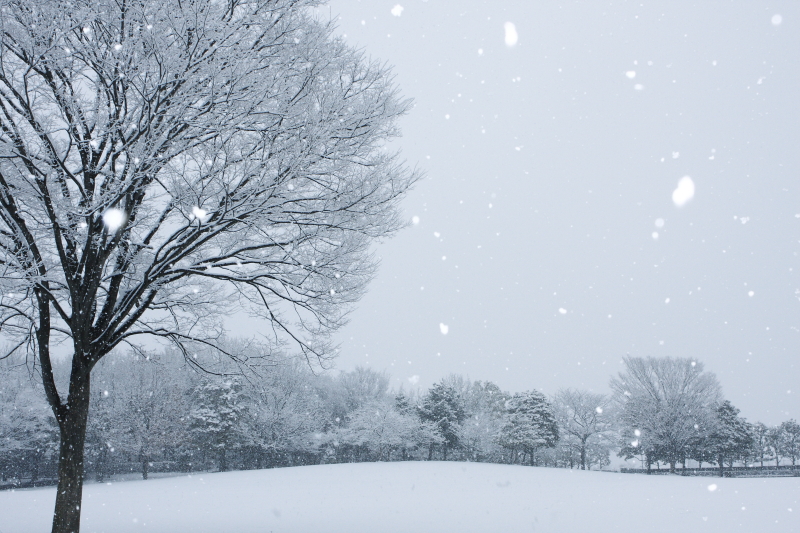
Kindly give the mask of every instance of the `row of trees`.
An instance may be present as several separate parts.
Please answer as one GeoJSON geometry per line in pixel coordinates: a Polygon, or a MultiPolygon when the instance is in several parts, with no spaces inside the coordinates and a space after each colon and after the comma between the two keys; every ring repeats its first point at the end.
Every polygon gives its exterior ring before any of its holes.
{"type": "MultiPolygon", "coordinates": [[[[605,466],[613,440],[610,419],[595,408],[606,403],[605,397],[566,389],[550,400],[536,390],[511,395],[494,384],[451,375],[425,392],[390,390],[388,375],[362,368],[335,376],[313,374],[304,363],[287,361],[275,364],[259,381],[174,370],[183,360],[174,356],[119,355],[101,362],[93,375],[91,416],[88,423],[86,471],[99,479],[136,468],[146,480],[151,470],[177,470],[255,468],[336,462],[410,460],[464,460],[580,467],[605,466]]],[[[0,395],[3,417],[0,427],[0,471],[4,477],[38,478],[41,472],[51,472],[58,443],[58,429],[44,399],[23,368],[5,368],[0,395]]]]}
{"type": "Polygon", "coordinates": [[[721,387],[713,374],[705,372],[701,363],[691,359],[625,357],[623,361],[625,368],[611,383],[621,439],[619,455],[628,459],[639,457],[649,472],[653,464],[666,463],[673,473],[680,462],[685,469],[687,460],[717,464],[721,476],[725,465],[732,466],[737,462],[745,464],[759,463],[762,467],[765,461],[774,460],[779,466],[781,458],[789,459],[793,467],[800,453],[800,425],[792,419],[773,428],[759,422],[752,424],[739,415],[739,410],[722,397],[721,387]]]}
{"type": "MultiPolygon", "coordinates": [[[[794,464],[798,456],[799,424],[790,420],[776,427],[746,423],[730,403],[722,400],[714,375],[704,372],[700,363],[679,359],[625,359],[626,370],[612,380],[612,396],[571,389],[562,390],[549,399],[536,390],[511,395],[493,383],[450,376],[423,392],[390,390],[388,375],[362,368],[335,376],[313,374],[303,362],[277,362],[259,381],[176,371],[183,362],[179,356],[118,355],[100,363],[94,375],[91,415],[87,431],[87,472],[102,480],[112,474],[137,470],[146,479],[150,471],[258,468],[336,462],[407,460],[462,460],[580,468],[607,467],[612,449],[625,458],[639,457],[648,468],[663,461],[672,469],[688,460],[725,465],[787,459],[794,464]]],[[[0,395],[0,443],[2,476],[37,479],[41,472],[51,471],[58,441],[57,427],[43,397],[32,385],[25,372],[6,370],[0,395]]]]}

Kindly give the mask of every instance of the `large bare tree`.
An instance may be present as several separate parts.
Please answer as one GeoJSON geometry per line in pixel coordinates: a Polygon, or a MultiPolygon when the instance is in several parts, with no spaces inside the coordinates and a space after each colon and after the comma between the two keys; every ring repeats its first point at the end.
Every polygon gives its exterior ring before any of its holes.
{"type": "Polygon", "coordinates": [[[702,363],[691,358],[651,357],[644,358],[627,356],[623,358],[624,370],[610,381],[624,445],[621,453],[631,456],[640,453],[645,455],[649,473],[651,462],[662,460],[669,463],[671,472],[675,471],[676,463],[688,455],[690,446],[699,438],[711,431],[715,423],[715,411],[722,401],[721,389],[714,373],[704,372],[702,363]]]}
{"type": "Polygon", "coordinates": [[[44,390],[60,429],[59,483],[52,531],[79,531],[85,437],[92,367],[115,347],[150,335],[173,342],[192,363],[196,352],[218,347],[226,317],[238,311],[263,319],[262,332],[274,346],[291,342],[311,360],[332,354],[327,335],[342,324],[349,306],[361,296],[376,264],[367,249],[372,239],[389,235],[400,227],[397,202],[417,178],[385,144],[398,133],[395,120],[409,109],[409,103],[401,99],[385,66],[371,62],[332,35],[332,26],[314,18],[315,0],[0,0],[0,333],[14,352],[25,352],[41,374],[44,390]],[[60,350],[71,359],[70,382],[62,389],[54,378],[51,360],[60,350]]]}

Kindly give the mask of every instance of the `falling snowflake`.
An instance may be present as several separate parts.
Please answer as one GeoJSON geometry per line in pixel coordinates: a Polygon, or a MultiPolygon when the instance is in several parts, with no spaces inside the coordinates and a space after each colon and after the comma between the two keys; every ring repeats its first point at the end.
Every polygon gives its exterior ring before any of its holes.
{"type": "Polygon", "coordinates": [[[404,7],[399,4],[396,4],[391,10],[392,15],[396,17],[400,17],[404,9],[404,7]]]}
{"type": "Polygon", "coordinates": [[[195,205],[192,209],[192,213],[193,219],[197,219],[204,222],[207,215],[207,212],[203,209],[195,205]]]}
{"type": "Polygon", "coordinates": [[[111,208],[104,213],[102,217],[104,223],[109,231],[113,232],[120,228],[125,222],[126,217],[124,212],[117,208],[111,208]]]}
{"type": "Polygon", "coordinates": [[[514,24],[510,22],[506,22],[504,25],[505,35],[505,44],[509,47],[513,47],[517,44],[518,40],[518,34],[516,28],[514,24]]]}
{"type": "Polygon", "coordinates": [[[672,198],[676,206],[681,207],[693,198],[695,191],[695,185],[690,176],[685,176],[679,180],[677,188],[673,191],[672,198]]]}
{"type": "Polygon", "coordinates": [[[559,308],[559,313],[563,315],[563,314],[567,314],[567,310],[564,308],[559,308]]]}
{"type": "Polygon", "coordinates": [[[636,74],[636,72],[632,70],[626,72],[626,76],[630,79],[631,79],[635,78],[636,74]]]}
{"type": "Polygon", "coordinates": [[[440,331],[443,335],[447,335],[449,331],[449,326],[443,323],[440,323],[439,328],[440,326],[440,331]]]}
{"type": "Polygon", "coordinates": [[[782,22],[782,17],[780,14],[776,14],[772,16],[771,21],[774,26],[779,26],[782,22]]]}

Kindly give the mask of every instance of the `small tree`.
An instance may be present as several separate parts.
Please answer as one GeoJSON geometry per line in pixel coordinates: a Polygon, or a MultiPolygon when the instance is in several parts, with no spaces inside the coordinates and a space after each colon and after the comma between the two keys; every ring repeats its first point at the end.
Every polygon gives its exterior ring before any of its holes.
{"type": "Polygon", "coordinates": [[[781,426],[775,426],[769,428],[766,438],[768,448],[770,454],[774,459],[776,463],[776,467],[780,466],[780,462],[783,454],[783,444],[784,436],[781,426]]]}
{"type": "Polygon", "coordinates": [[[348,411],[353,411],[361,407],[366,404],[374,402],[381,402],[388,397],[389,383],[389,376],[384,372],[378,372],[370,368],[358,366],[353,371],[341,373],[338,377],[338,383],[341,388],[344,399],[345,405],[348,411]]]}
{"type": "MultiPolygon", "coordinates": [[[[416,178],[385,145],[397,132],[396,119],[409,109],[409,102],[400,99],[387,70],[332,36],[332,26],[315,19],[309,11],[318,0],[236,1],[198,0],[84,1],[6,0],[0,13],[0,255],[0,325],[13,350],[31,350],[60,433],[58,477],[53,532],[79,532],[86,432],[92,367],[116,347],[150,335],[173,342],[192,364],[197,345],[211,346],[236,359],[216,342],[223,336],[225,316],[241,310],[265,321],[260,331],[276,345],[291,341],[310,360],[331,357],[330,334],[343,324],[349,306],[361,297],[376,265],[368,250],[372,239],[390,235],[402,226],[396,205],[416,178]],[[69,386],[59,391],[52,373],[51,346],[66,340],[71,350],[69,386]]],[[[242,368],[259,361],[238,359],[242,368]]]]}
{"type": "Polygon", "coordinates": [[[21,372],[0,368],[2,379],[0,383],[0,475],[4,481],[9,475],[20,476],[25,472],[30,476],[30,482],[35,484],[39,477],[41,463],[57,450],[58,439],[57,434],[58,430],[49,414],[49,409],[46,400],[30,379],[21,372]]]}
{"type": "Polygon", "coordinates": [[[559,437],[558,426],[553,412],[553,408],[544,395],[537,391],[529,391],[522,393],[516,394],[506,403],[506,411],[505,422],[498,437],[498,442],[511,451],[513,463],[519,452],[523,452],[520,460],[524,462],[524,456],[528,454],[531,467],[535,464],[535,452],[541,448],[551,448],[555,446],[559,437]]]}
{"type": "Polygon", "coordinates": [[[724,465],[726,461],[732,466],[733,462],[749,455],[753,447],[753,437],[751,427],[744,418],[738,416],[739,410],[726,400],[716,409],[716,420],[714,428],[710,434],[704,441],[706,449],[715,456],[719,469],[719,475],[724,476],[724,465]]]}
{"type": "Polygon", "coordinates": [[[260,382],[246,383],[249,421],[245,428],[248,433],[248,441],[252,443],[256,456],[256,467],[261,467],[262,455],[266,456],[268,467],[291,464],[290,458],[293,453],[311,454],[318,451],[317,447],[309,446],[315,440],[311,437],[324,431],[329,411],[317,394],[317,390],[313,385],[313,376],[302,367],[302,363],[295,361],[286,361],[279,364],[260,382]]]}
{"type": "Polygon", "coordinates": [[[116,383],[111,393],[115,396],[117,408],[113,414],[109,430],[111,435],[117,442],[120,449],[136,457],[141,467],[142,480],[148,479],[149,467],[155,456],[167,449],[175,447],[187,438],[187,424],[183,421],[189,405],[187,392],[172,371],[173,362],[159,359],[153,356],[142,356],[128,353],[127,357],[118,357],[116,383]]]}
{"type": "Polygon", "coordinates": [[[192,407],[189,413],[189,427],[200,447],[216,455],[218,468],[220,472],[228,470],[228,449],[239,448],[245,441],[245,432],[246,404],[241,397],[242,386],[236,381],[207,378],[201,381],[192,392],[192,407]]]}
{"type": "Polygon", "coordinates": [[[338,434],[339,444],[363,449],[369,453],[372,459],[379,461],[392,461],[392,452],[399,451],[405,453],[433,444],[441,444],[443,440],[432,423],[423,421],[412,414],[398,411],[391,401],[383,400],[365,404],[350,415],[347,425],[338,434]]]}
{"type": "Polygon", "coordinates": [[[796,465],[796,461],[800,453],[800,425],[793,418],[788,421],[783,422],[780,426],[781,439],[780,440],[780,447],[783,455],[791,460],[793,470],[796,465]]]}
{"type": "Polygon", "coordinates": [[[770,428],[761,422],[758,422],[753,425],[753,459],[758,462],[763,469],[765,459],[769,461],[772,457],[769,443],[769,438],[770,428]]]}
{"type": "Polygon", "coordinates": [[[612,419],[609,412],[609,400],[605,395],[570,389],[563,389],[558,392],[554,399],[554,406],[561,439],[574,442],[574,446],[578,454],[578,464],[584,471],[591,462],[590,458],[596,458],[602,463],[607,463],[610,450],[610,441],[612,426],[612,419]],[[606,458],[605,462],[601,459],[604,454],[606,458]]]}
{"type": "Polygon", "coordinates": [[[503,447],[498,444],[497,437],[503,426],[507,400],[511,398],[511,394],[503,391],[495,384],[491,382],[474,381],[465,388],[463,395],[466,417],[461,426],[462,432],[462,448],[465,458],[475,461],[501,462],[503,455],[503,447]]]}

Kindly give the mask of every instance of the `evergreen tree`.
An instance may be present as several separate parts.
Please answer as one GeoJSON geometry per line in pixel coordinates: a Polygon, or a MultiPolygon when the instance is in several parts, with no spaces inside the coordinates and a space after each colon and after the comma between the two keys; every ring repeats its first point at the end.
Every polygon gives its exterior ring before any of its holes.
{"type": "MultiPolygon", "coordinates": [[[[434,384],[424,397],[421,404],[418,408],[418,415],[424,421],[431,422],[436,428],[443,441],[441,445],[443,459],[447,460],[448,451],[458,448],[461,444],[462,434],[460,424],[466,419],[466,412],[463,405],[461,396],[453,386],[445,384],[444,381],[434,384]]],[[[429,445],[428,461],[432,459],[435,443],[429,445]]]]}
{"type": "Polygon", "coordinates": [[[738,416],[739,410],[726,400],[717,408],[715,425],[709,436],[705,440],[705,446],[708,451],[715,456],[721,477],[724,473],[724,465],[727,461],[732,467],[733,462],[748,456],[752,449],[754,441],[750,424],[743,418],[738,416]]]}
{"type": "Polygon", "coordinates": [[[506,404],[506,417],[498,438],[499,443],[510,450],[512,454],[512,462],[516,462],[517,457],[524,461],[524,456],[528,454],[530,464],[534,466],[535,458],[535,453],[538,449],[547,447],[551,448],[555,446],[559,437],[558,427],[552,407],[544,395],[537,391],[530,391],[514,395],[506,404]],[[522,457],[518,456],[522,451],[522,457]]]}
{"type": "Polygon", "coordinates": [[[241,385],[235,380],[219,380],[210,378],[204,380],[193,389],[192,408],[189,415],[190,427],[197,443],[202,449],[215,453],[217,458],[218,471],[228,471],[227,453],[229,449],[241,446],[244,442],[244,421],[246,406],[241,397],[241,385]]]}

